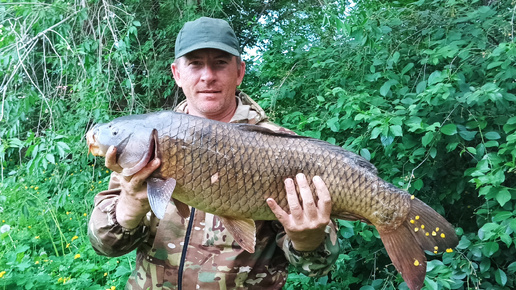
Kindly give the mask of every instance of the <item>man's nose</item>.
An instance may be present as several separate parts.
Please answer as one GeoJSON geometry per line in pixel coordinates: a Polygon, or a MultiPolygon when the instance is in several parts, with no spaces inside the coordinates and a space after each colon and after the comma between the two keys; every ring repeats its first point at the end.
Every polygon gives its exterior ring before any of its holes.
{"type": "Polygon", "coordinates": [[[201,77],[203,81],[208,82],[212,81],[215,77],[215,73],[213,68],[209,65],[205,65],[202,71],[202,73],[201,77]]]}

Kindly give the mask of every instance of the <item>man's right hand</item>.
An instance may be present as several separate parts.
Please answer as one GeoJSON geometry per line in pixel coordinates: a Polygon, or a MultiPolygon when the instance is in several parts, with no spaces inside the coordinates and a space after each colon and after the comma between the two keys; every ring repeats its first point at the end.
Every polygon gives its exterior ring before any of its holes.
{"type": "Polygon", "coordinates": [[[116,217],[119,224],[126,229],[132,229],[137,227],[140,223],[142,219],[150,210],[147,194],[147,186],[145,181],[160,165],[160,160],[156,158],[150,161],[147,165],[134,175],[130,176],[123,176],[121,173],[123,168],[116,162],[116,148],[112,145],[108,150],[105,157],[105,166],[118,174],[121,190],[120,198],[117,205],[116,212],[116,217]]]}

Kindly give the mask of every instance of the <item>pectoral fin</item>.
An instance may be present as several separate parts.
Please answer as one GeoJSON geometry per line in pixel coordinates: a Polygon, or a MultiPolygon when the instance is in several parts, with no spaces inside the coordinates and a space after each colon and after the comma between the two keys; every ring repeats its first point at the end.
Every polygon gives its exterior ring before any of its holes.
{"type": "Polygon", "coordinates": [[[147,187],[149,203],[154,214],[160,219],[164,218],[166,208],[170,201],[176,184],[176,180],[171,178],[166,180],[164,180],[157,178],[149,178],[147,181],[147,187]]]}
{"type": "Polygon", "coordinates": [[[173,198],[172,199],[180,216],[186,219],[186,218],[190,216],[190,210],[189,206],[182,202],[173,198]]]}
{"type": "Polygon", "coordinates": [[[228,217],[219,217],[225,227],[231,234],[236,242],[245,250],[250,253],[255,253],[256,235],[256,228],[254,220],[250,219],[236,219],[228,217]]]}

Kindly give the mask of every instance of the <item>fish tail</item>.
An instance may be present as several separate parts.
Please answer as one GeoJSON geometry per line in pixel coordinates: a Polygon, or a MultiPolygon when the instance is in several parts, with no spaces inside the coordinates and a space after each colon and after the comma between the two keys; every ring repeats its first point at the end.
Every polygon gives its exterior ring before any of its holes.
{"type": "Polygon", "coordinates": [[[411,290],[418,290],[422,288],[426,273],[426,258],[424,250],[436,253],[445,251],[450,252],[459,243],[454,228],[438,213],[417,198],[411,199],[411,209],[405,221],[394,230],[377,227],[377,229],[383,242],[388,254],[397,270],[400,272],[404,280],[411,290]]]}

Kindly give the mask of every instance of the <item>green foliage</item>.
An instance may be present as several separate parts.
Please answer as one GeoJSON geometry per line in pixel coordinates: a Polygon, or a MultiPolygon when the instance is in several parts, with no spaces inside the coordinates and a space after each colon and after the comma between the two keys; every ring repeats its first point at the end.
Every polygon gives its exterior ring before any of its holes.
{"type": "MultiPolygon", "coordinates": [[[[134,261],[133,255],[116,258],[99,257],[89,245],[86,228],[95,193],[106,188],[109,174],[93,157],[87,155],[83,136],[91,124],[122,115],[172,107],[182,98],[169,73],[175,36],[185,22],[203,15],[228,19],[242,40],[242,47],[247,50],[247,73],[242,89],[256,99],[276,122],[300,133],[340,145],[361,155],[376,165],[382,177],[425,201],[457,227],[460,243],[454,253],[430,254],[424,289],[511,289],[515,287],[516,249],[515,169],[516,165],[516,46],[513,40],[515,3],[510,1],[421,0],[417,1],[243,1],[90,1],[78,3],[63,0],[31,3],[5,2],[0,5],[0,196],[0,286],[7,288],[53,288],[102,289],[123,287],[134,261]]],[[[324,278],[309,278],[291,271],[285,289],[408,289],[392,265],[374,228],[359,222],[339,221],[339,241],[343,250],[332,272],[324,278]]]]}

